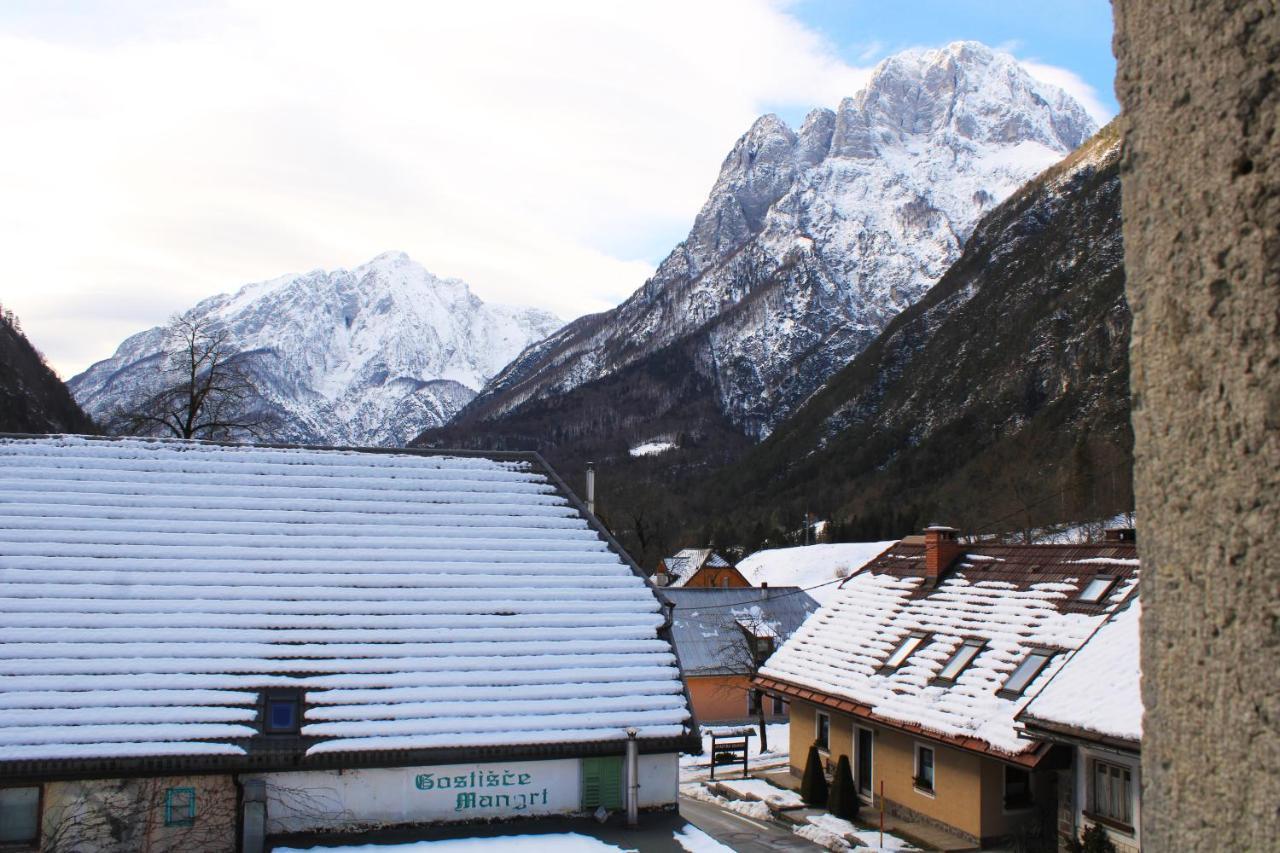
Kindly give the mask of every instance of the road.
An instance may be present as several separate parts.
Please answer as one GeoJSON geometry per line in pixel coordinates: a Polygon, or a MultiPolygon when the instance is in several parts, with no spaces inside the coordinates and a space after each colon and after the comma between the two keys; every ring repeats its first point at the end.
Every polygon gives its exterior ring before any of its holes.
{"type": "Polygon", "coordinates": [[[680,796],[679,809],[682,817],[716,839],[739,853],[767,853],[771,851],[819,851],[823,849],[786,829],[770,822],[758,821],[720,808],[712,804],[680,796]]]}

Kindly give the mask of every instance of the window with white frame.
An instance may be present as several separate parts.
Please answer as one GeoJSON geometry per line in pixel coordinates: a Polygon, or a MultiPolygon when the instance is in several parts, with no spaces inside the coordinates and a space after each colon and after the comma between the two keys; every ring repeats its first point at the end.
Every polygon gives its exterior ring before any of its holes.
{"type": "Polygon", "coordinates": [[[820,750],[826,751],[829,750],[830,727],[830,719],[828,714],[821,712],[817,712],[815,723],[815,738],[820,750]]]}
{"type": "Polygon", "coordinates": [[[1133,815],[1132,802],[1134,789],[1131,769],[1126,766],[1094,759],[1092,760],[1091,789],[1089,796],[1090,815],[1119,823],[1126,827],[1133,827],[1133,815]]]}
{"type": "Polygon", "coordinates": [[[933,748],[922,744],[915,744],[915,775],[913,781],[915,787],[921,790],[931,792],[935,791],[935,752],[933,748]]]}
{"type": "Polygon", "coordinates": [[[32,786],[0,788],[0,844],[6,845],[10,844],[25,845],[33,845],[40,841],[39,809],[40,805],[40,788],[32,786]]]}
{"type": "Polygon", "coordinates": [[[1087,603],[1099,603],[1107,593],[1115,584],[1117,579],[1111,576],[1099,575],[1089,581],[1082,590],[1078,598],[1079,601],[1087,603]]]}

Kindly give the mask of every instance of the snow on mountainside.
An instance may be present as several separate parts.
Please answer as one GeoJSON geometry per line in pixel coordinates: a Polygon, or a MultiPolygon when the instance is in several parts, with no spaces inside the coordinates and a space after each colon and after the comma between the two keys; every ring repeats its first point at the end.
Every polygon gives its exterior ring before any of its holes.
{"type": "Polygon", "coordinates": [[[1061,90],[1033,79],[1012,57],[971,41],[936,49],[907,51],[881,62],[865,89],[833,110],[813,110],[797,133],[774,115],[762,116],[735,145],[688,237],[671,252],[648,282],[616,310],[577,321],[505,369],[461,415],[460,423],[499,420],[531,401],[548,399],[614,374],[672,344],[694,341],[691,369],[706,375],[716,389],[718,407],[735,427],[756,440],[765,437],[831,375],[867,345],[892,318],[928,290],[955,260],[978,219],[1025,182],[1082,143],[1096,128],[1081,106],[1061,90]]]}
{"type": "MultiPolygon", "coordinates": [[[[562,321],[545,311],[482,303],[461,280],[437,278],[403,253],[387,253],[351,270],[315,271],[247,285],[235,293],[207,298],[192,309],[194,316],[211,318],[231,331],[240,351],[251,354],[252,371],[259,391],[282,416],[283,426],[272,438],[310,444],[401,445],[423,428],[443,424],[468,402],[487,381],[527,347],[558,329],[562,321]]],[[[68,384],[85,411],[100,416],[154,388],[164,332],[156,327],[124,340],[112,358],[98,362],[68,384]]]]}

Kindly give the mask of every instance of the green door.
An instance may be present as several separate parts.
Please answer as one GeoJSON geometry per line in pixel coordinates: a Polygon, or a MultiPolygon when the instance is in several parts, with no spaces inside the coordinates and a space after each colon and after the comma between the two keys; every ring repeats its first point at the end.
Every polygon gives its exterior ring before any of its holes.
{"type": "Polygon", "coordinates": [[[619,810],[622,806],[622,756],[606,756],[608,757],[586,758],[582,759],[582,810],[593,810],[601,806],[608,810],[619,810]]]}

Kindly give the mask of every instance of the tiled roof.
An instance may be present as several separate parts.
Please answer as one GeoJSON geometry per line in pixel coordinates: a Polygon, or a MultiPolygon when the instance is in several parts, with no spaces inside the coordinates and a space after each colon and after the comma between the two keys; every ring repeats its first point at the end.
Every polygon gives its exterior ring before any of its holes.
{"type": "Polygon", "coordinates": [[[762,678],[832,698],[871,717],[1012,757],[1034,749],[1034,745],[1016,737],[1014,716],[1062,665],[1068,652],[1077,648],[1136,583],[1137,559],[1133,544],[1016,546],[968,546],[935,586],[926,580],[924,545],[905,539],[841,584],[840,591],[777,652],[761,671],[762,678]],[[1033,648],[1057,652],[1021,695],[1011,698],[999,694],[1006,681],[1033,648]],[[952,684],[936,682],[936,677],[966,639],[980,642],[983,648],[952,684]],[[1088,581],[1101,573],[1118,579],[1115,586],[1100,604],[1084,604],[1075,600],[1088,581]],[[888,671],[884,665],[894,650],[913,632],[926,636],[900,667],[888,671]]]}
{"type": "Polygon", "coordinates": [[[264,688],[297,687],[305,691],[307,753],[569,743],[621,739],[632,726],[645,738],[681,736],[689,717],[671,644],[658,634],[664,619],[654,592],[602,538],[534,455],[498,458],[444,453],[378,452],[218,445],[195,442],[11,437],[0,441],[0,761],[242,754],[257,733],[256,704],[264,688]]]}
{"type": "Polygon", "coordinates": [[[1143,707],[1141,693],[1141,667],[1139,651],[1139,633],[1141,617],[1141,604],[1135,594],[1131,601],[1117,610],[1069,660],[1019,716],[1019,720],[1030,725],[1074,732],[1086,737],[1092,736],[1127,741],[1136,746],[1142,739],[1143,707]]]}
{"type": "Polygon", "coordinates": [[[692,588],[664,589],[662,593],[674,606],[672,633],[686,675],[695,676],[742,672],[741,664],[748,641],[738,625],[743,624],[749,629],[757,629],[766,637],[771,630],[779,643],[794,632],[818,606],[817,602],[802,590],[794,587],[770,587],[766,589],[752,588],[692,588]]]}

